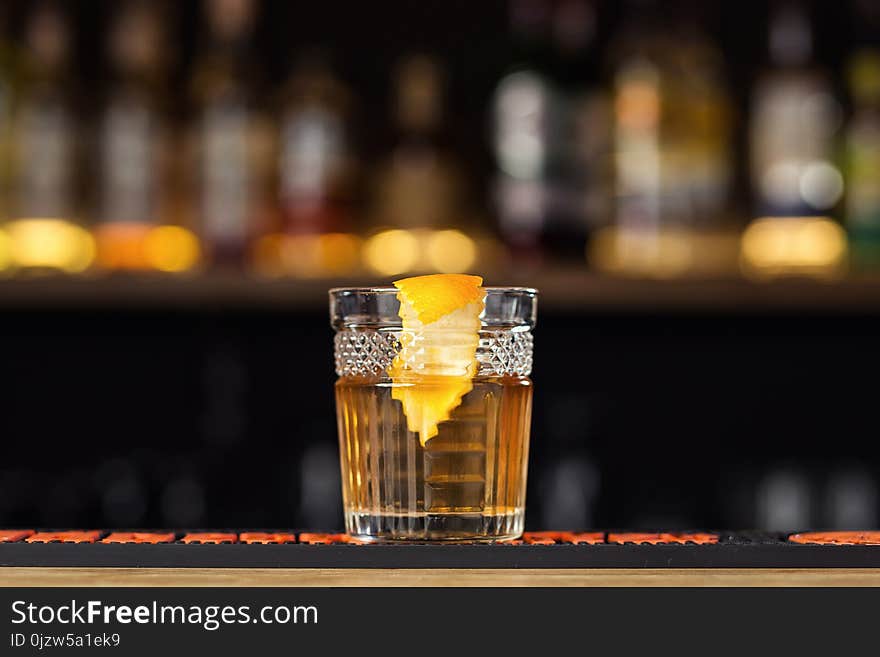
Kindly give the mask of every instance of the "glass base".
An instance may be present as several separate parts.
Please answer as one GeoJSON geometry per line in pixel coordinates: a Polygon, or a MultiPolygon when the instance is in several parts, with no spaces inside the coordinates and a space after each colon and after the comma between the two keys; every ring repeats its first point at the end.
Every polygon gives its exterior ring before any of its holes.
{"type": "Polygon", "coordinates": [[[345,519],[347,532],[357,540],[366,542],[387,541],[421,541],[464,542],[483,541],[487,542],[513,540],[522,536],[524,524],[524,510],[518,510],[502,514],[490,515],[478,513],[427,513],[415,515],[409,514],[382,514],[376,515],[368,513],[348,512],[345,519]]]}

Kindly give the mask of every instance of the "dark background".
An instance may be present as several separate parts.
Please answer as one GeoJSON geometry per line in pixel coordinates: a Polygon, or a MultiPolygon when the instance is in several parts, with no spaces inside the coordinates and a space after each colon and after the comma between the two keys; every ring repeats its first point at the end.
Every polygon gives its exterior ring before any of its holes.
{"type": "MultiPolygon", "coordinates": [[[[528,526],[751,527],[775,523],[779,513],[818,526],[840,523],[841,511],[834,511],[835,488],[855,485],[869,522],[876,519],[876,389],[878,316],[861,313],[641,311],[597,308],[589,311],[542,311],[536,332],[535,407],[530,464],[528,526]]],[[[323,311],[233,309],[24,311],[3,310],[2,323],[6,348],[2,392],[4,455],[0,469],[0,515],[5,525],[88,526],[271,526],[340,527],[341,507],[332,394],[331,333],[323,311]]]]}

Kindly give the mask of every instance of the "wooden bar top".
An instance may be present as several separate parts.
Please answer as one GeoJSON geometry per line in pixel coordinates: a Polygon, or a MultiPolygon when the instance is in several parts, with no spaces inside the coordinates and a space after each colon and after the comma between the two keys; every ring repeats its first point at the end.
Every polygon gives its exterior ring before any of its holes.
{"type": "Polygon", "coordinates": [[[708,586],[747,587],[880,586],[880,568],[732,568],[588,569],[456,569],[269,568],[80,568],[0,567],[0,587],[273,587],[704,587],[708,586]]]}

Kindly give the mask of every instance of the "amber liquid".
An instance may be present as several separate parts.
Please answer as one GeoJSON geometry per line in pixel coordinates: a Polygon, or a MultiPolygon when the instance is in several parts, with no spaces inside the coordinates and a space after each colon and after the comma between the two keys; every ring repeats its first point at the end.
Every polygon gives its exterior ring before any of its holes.
{"type": "Polygon", "coordinates": [[[365,540],[501,540],[519,537],[523,528],[532,385],[527,377],[486,377],[474,379],[473,387],[448,421],[440,423],[438,434],[422,446],[417,433],[409,432],[401,403],[391,397],[393,384],[389,379],[344,377],[336,383],[336,393],[346,527],[352,535],[365,540]]]}

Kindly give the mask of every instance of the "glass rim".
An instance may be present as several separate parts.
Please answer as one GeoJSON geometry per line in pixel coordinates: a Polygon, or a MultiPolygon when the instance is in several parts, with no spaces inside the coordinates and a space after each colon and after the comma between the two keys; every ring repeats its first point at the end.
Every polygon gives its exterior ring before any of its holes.
{"type": "MultiPolygon", "coordinates": [[[[391,286],[354,286],[352,287],[335,287],[328,290],[328,295],[334,295],[346,293],[378,294],[387,293],[394,293],[395,295],[399,292],[398,288],[391,286]]],[[[521,293],[536,297],[540,291],[536,288],[521,286],[484,286],[481,288],[487,292],[504,293],[521,293]]]]}
{"type": "MultiPolygon", "coordinates": [[[[342,328],[392,328],[400,326],[399,305],[399,289],[391,286],[367,286],[363,287],[337,287],[329,290],[330,312],[331,325],[338,330],[342,328]]],[[[480,317],[483,328],[493,327],[501,329],[523,330],[533,328],[536,322],[536,312],[539,294],[537,289],[528,287],[514,287],[487,286],[482,288],[485,292],[485,307],[480,317]]]]}

